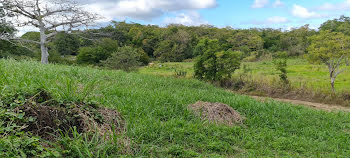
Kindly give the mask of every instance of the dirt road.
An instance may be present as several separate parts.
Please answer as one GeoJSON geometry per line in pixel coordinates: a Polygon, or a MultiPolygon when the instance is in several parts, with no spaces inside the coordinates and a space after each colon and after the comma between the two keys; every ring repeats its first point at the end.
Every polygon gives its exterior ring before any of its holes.
{"type": "Polygon", "coordinates": [[[310,102],[297,100],[286,99],[274,98],[263,97],[255,96],[249,96],[259,101],[266,101],[270,99],[276,100],[277,101],[291,103],[297,105],[301,105],[317,109],[321,110],[330,111],[328,112],[335,111],[341,111],[350,112],[350,107],[345,107],[337,105],[332,105],[317,103],[310,102]]]}

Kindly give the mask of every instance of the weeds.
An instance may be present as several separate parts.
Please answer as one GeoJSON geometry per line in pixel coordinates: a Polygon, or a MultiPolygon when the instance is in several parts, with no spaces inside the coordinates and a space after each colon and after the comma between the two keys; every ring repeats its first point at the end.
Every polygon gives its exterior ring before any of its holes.
{"type": "Polygon", "coordinates": [[[176,70],[175,68],[175,76],[178,77],[186,77],[187,73],[186,71],[180,70],[176,70]]]}

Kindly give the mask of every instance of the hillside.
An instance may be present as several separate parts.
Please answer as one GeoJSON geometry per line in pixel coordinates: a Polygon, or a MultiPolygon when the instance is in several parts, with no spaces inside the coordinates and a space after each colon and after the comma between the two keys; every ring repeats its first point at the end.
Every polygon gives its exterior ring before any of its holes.
{"type": "MultiPolygon", "coordinates": [[[[125,121],[125,131],[117,136],[127,141],[127,145],[119,146],[121,139],[110,141],[102,141],[94,144],[85,139],[62,138],[53,145],[43,145],[44,140],[40,140],[38,145],[45,149],[35,151],[51,151],[57,155],[66,156],[75,152],[81,152],[75,157],[97,157],[125,155],[129,156],[164,157],[168,156],[189,157],[262,157],[350,157],[350,113],[326,112],[279,102],[260,102],[245,96],[236,95],[206,83],[191,79],[179,79],[142,74],[74,66],[50,65],[43,65],[39,63],[28,61],[0,60],[0,99],[1,103],[9,96],[19,96],[23,94],[35,95],[39,89],[44,90],[59,102],[93,102],[117,110],[125,121]],[[198,101],[219,102],[227,104],[246,118],[243,124],[232,127],[203,121],[186,108],[198,101]],[[100,151],[102,147],[108,147],[99,156],[96,151],[100,151]],[[67,141],[73,146],[66,145],[67,141]]],[[[32,136],[24,134],[10,135],[4,136],[1,132],[6,130],[5,123],[0,121],[0,154],[5,156],[11,152],[29,150],[27,145],[15,146],[16,140],[29,140],[32,136]]],[[[0,103],[0,115],[4,116],[7,110],[0,103]]]]}

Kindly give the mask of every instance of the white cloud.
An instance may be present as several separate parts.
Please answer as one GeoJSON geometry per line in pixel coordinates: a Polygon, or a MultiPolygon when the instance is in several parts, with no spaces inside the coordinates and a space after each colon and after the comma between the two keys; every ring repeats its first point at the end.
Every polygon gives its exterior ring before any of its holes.
{"type": "Polygon", "coordinates": [[[292,15],[299,18],[309,19],[312,18],[317,18],[322,17],[321,15],[315,12],[311,11],[308,10],[308,9],[301,6],[295,4],[293,7],[292,11],[292,15]]]}
{"type": "Polygon", "coordinates": [[[270,25],[278,24],[282,24],[290,22],[289,21],[286,17],[276,16],[272,16],[274,17],[270,17],[264,20],[254,20],[241,23],[244,24],[250,24],[263,26],[268,27],[270,27],[270,25]]]}
{"type": "Polygon", "coordinates": [[[255,8],[263,8],[267,5],[269,4],[269,0],[255,0],[253,5],[250,7],[255,8]]]}
{"type": "Polygon", "coordinates": [[[286,17],[274,16],[275,17],[271,17],[266,20],[267,23],[273,24],[277,24],[284,23],[288,22],[288,19],[286,17]]]}
{"type": "Polygon", "coordinates": [[[318,10],[329,11],[337,11],[350,10],[350,0],[345,0],[344,2],[332,4],[333,3],[325,3],[317,8],[318,10]]]}
{"type": "Polygon", "coordinates": [[[174,17],[169,17],[165,18],[165,19],[163,23],[166,24],[180,24],[188,26],[198,26],[202,24],[208,24],[208,22],[202,20],[202,19],[199,13],[198,12],[190,11],[192,12],[185,13],[181,13],[177,15],[174,17]]]}
{"type": "Polygon", "coordinates": [[[141,20],[151,20],[154,18],[162,16],[165,12],[171,12],[189,10],[196,10],[201,9],[212,8],[217,6],[216,0],[116,0],[118,1],[112,0],[108,0],[96,1],[90,0],[86,6],[106,17],[106,19],[121,18],[119,19],[131,18],[141,20]]]}
{"type": "Polygon", "coordinates": [[[282,7],[284,6],[284,3],[280,0],[276,0],[273,4],[274,9],[275,8],[282,7]]]}

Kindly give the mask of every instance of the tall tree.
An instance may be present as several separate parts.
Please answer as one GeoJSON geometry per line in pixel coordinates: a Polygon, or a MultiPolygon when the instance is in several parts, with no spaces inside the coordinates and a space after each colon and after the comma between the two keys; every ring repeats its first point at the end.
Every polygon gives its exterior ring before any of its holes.
{"type": "Polygon", "coordinates": [[[329,20],[325,22],[321,25],[319,29],[325,31],[323,30],[328,30],[334,32],[341,32],[345,34],[346,35],[350,35],[350,18],[345,16],[342,16],[338,19],[329,20]]]}
{"type": "Polygon", "coordinates": [[[326,64],[329,70],[329,74],[331,82],[332,91],[335,92],[335,88],[334,84],[337,76],[344,71],[341,67],[345,65],[348,66],[350,62],[348,62],[350,55],[350,37],[343,34],[339,32],[321,31],[319,35],[315,35],[309,38],[312,42],[308,49],[309,52],[308,57],[309,61],[316,63],[321,63],[326,64]]]}
{"type": "Polygon", "coordinates": [[[4,34],[0,35],[2,39],[11,40],[21,41],[39,44],[41,48],[41,62],[45,64],[48,63],[48,59],[49,55],[47,46],[50,41],[55,37],[58,32],[57,30],[64,30],[70,32],[74,29],[78,29],[85,26],[86,27],[91,25],[99,17],[96,15],[84,10],[78,3],[73,0],[1,0],[2,7],[6,13],[6,17],[12,20],[16,26],[20,27],[31,26],[37,28],[40,32],[40,41],[37,41],[22,39],[4,34]]]}
{"type": "Polygon", "coordinates": [[[79,38],[72,34],[68,34],[61,32],[63,33],[58,33],[56,37],[53,41],[54,48],[56,52],[62,55],[77,55],[80,45],[80,43],[79,38]]]}

